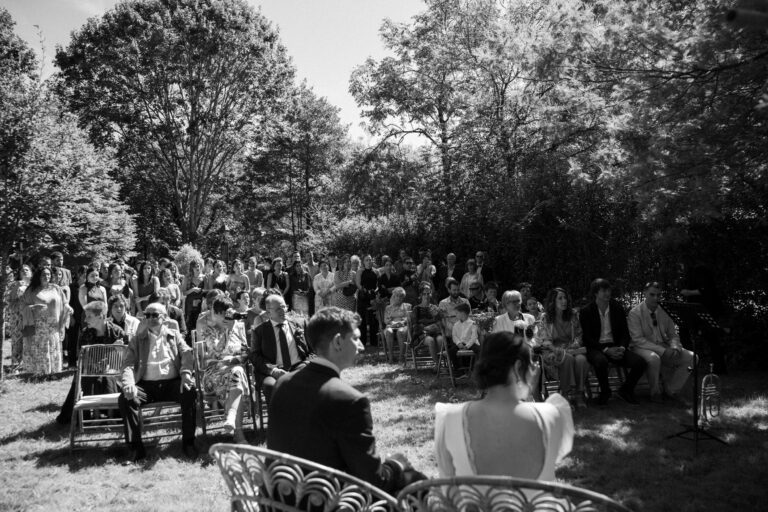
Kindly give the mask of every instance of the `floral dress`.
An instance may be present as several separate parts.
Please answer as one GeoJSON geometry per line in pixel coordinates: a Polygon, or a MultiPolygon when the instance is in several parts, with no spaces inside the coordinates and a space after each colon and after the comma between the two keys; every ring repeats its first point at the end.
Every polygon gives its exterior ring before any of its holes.
{"type": "Polygon", "coordinates": [[[23,359],[25,371],[29,372],[35,375],[45,375],[62,372],[62,330],[69,317],[69,306],[65,302],[64,294],[57,285],[49,285],[44,288],[33,291],[28,288],[24,295],[24,325],[34,325],[34,332],[25,338],[23,344],[23,359]],[[41,304],[45,305],[45,309],[33,309],[28,306],[41,304]]]}
{"type": "Polygon", "coordinates": [[[342,288],[338,287],[340,283],[351,280],[353,284],[348,286],[354,286],[355,276],[355,271],[349,271],[339,270],[334,273],[334,283],[337,288],[334,294],[334,305],[340,308],[352,311],[356,311],[356,299],[354,294],[345,296],[344,291],[347,287],[342,288]]]}
{"type": "Polygon", "coordinates": [[[7,288],[4,299],[7,305],[6,310],[7,314],[6,319],[6,327],[12,346],[12,352],[11,356],[13,365],[21,362],[22,358],[22,316],[21,309],[23,302],[23,295],[28,285],[25,281],[21,280],[12,282],[7,288]]]}
{"type": "Polygon", "coordinates": [[[204,394],[210,396],[214,395],[223,403],[232,388],[242,388],[247,396],[247,384],[244,380],[244,374],[239,356],[247,352],[247,340],[243,322],[237,320],[231,330],[224,330],[208,325],[198,332],[198,340],[204,342],[206,347],[206,358],[203,379],[203,388],[204,394]]]}

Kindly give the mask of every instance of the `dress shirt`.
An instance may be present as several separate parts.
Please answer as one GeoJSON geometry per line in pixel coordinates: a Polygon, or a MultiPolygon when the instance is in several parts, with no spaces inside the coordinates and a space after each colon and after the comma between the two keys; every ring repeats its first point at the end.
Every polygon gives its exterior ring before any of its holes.
{"type": "Polygon", "coordinates": [[[178,374],[171,351],[165,335],[165,329],[161,329],[159,336],[148,330],[148,335],[150,348],[147,361],[147,365],[143,380],[152,381],[169,380],[177,378],[178,374]]]}
{"type": "Polygon", "coordinates": [[[468,318],[466,321],[458,321],[454,324],[452,332],[453,336],[453,340],[455,344],[468,348],[476,344],[479,344],[477,331],[477,327],[474,321],[468,318]]]}
{"type": "Polygon", "coordinates": [[[448,332],[452,333],[453,327],[457,321],[456,308],[459,304],[464,303],[469,304],[468,300],[462,297],[458,297],[455,299],[449,296],[441,301],[438,306],[443,315],[443,318],[448,332]]]}
{"type": "Polygon", "coordinates": [[[296,343],[290,331],[287,327],[287,321],[282,324],[278,324],[276,321],[270,320],[274,330],[275,339],[277,344],[276,359],[276,365],[288,369],[294,364],[300,361],[298,350],[296,346],[296,343]],[[291,360],[289,364],[284,364],[282,360],[282,353],[280,345],[280,337],[279,335],[281,327],[285,334],[291,360]]]}
{"type": "Polygon", "coordinates": [[[599,341],[600,344],[611,344],[614,342],[612,332],[610,317],[610,306],[606,307],[605,312],[600,314],[600,309],[598,305],[598,315],[600,316],[601,326],[601,333],[599,341]]]}
{"type": "Polygon", "coordinates": [[[636,348],[650,350],[660,355],[668,348],[681,348],[680,340],[673,321],[663,309],[657,307],[653,313],[656,318],[657,325],[653,325],[652,313],[644,301],[630,310],[627,320],[631,338],[631,348],[636,348]]]}

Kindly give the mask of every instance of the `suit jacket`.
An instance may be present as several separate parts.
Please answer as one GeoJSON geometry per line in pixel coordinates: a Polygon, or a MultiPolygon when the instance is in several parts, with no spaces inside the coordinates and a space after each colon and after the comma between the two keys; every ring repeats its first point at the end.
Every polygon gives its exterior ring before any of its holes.
{"type": "MultiPolygon", "coordinates": [[[[257,376],[265,377],[270,375],[272,371],[277,367],[277,355],[279,350],[278,341],[275,336],[273,324],[268,320],[263,323],[254,329],[251,341],[250,354],[257,376]]],[[[300,360],[305,361],[311,352],[304,338],[303,331],[299,326],[286,319],[286,323],[295,341],[300,360]]],[[[290,368],[282,368],[286,370],[290,370],[290,368]]]]}
{"type": "Polygon", "coordinates": [[[484,283],[489,283],[495,280],[495,276],[494,272],[492,268],[486,264],[485,264],[480,267],[480,272],[484,283]]]}
{"type": "Polygon", "coordinates": [[[456,264],[451,275],[448,275],[448,268],[446,264],[440,264],[435,280],[435,289],[434,291],[439,300],[441,300],[449,295],[449,293],[446,287],[446,281],[448,277],[453,277],[456,281],[460,283],[465,272],[464,268],[460,265],[456,264]]]}
{"type": "Polygon", "coordinates": [[[270,418],[267,434],[267,448],[310,460],[345,472],[368,482],[392,494],[404,485],[402,465],[394,461],[382,462],[375,452],[375,439],[372,432],[372,420],[369,401],[362,393],[342,381],[334,369],[311,361],[306,367],[278,379],[269,408],[270,418]]]}
{"type": "Polygon", "coordinates": [[[587,306],[580,310],[579,314],[582,330],[582,340],[585,347],[599,350],[611,346],[621,346],[628,348],[630,337],[627,321],[624,310],[621,304],[611,298],[609,305],[610,310],[609,315],[614,343],[610,345],[599,343],[601,332],[601,323],[599,310],[595,301],[590,302],[587,306]]]}
{"type": "MultiPolygon", "coordinates": [[[[134,385],[142,380],[146,369],[150,348],[148,330],[145,329],[128,343],[129,350],[125,360],[122,375],[122,386],[134,385]]],[[[179,332],[163,326],[161,333],[165,338],[171,351],[178,374],[187,373],[192,373],[193,367],[193,353],[191,348],[187,345],[179,332]]]]}

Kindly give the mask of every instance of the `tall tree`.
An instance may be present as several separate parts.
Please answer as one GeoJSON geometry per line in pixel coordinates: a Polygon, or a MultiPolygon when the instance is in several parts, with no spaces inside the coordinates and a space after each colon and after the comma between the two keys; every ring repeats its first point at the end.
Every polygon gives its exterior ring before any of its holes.
{"type": "Polygon", "coordinates": [[[293,69],[276,32],[265,18],[241,0],[135,0],[120,3],[100,19],[92,19],[73,36],[68,48],[58,48],[56,61],[61,70],[61,92],[98,146],[115,146],[124,174],[123,179],[147,197],[162,191],[168,197],[169,219],[178,227],[182,241],[194,242],[217,226],[217,219],[228,206],[220,194],[222,183],[230,183],[241,171],[241,161],[248,154],[249,142],[269,118],[275,116],[293,76],[293,69]]]}

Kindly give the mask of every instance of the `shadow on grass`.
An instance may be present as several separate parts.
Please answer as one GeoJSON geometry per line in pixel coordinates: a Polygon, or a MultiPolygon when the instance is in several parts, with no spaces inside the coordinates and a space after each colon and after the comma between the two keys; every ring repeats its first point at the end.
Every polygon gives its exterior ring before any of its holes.
{"type": "Polygon", "coordinates": [[[6,445],[20,440],[35,441],[60,442],[68,438],[69,434],[69,427],[60,425],[54,421],[44,424],[33,430],[22,430],[11,435],[0,438],[0,446],[6,445]]]}
{"type": "Polygon", "coordinates": [[[24,383],[34,384],[52,381],[57,381],[72,378],[75,372],[76,371],[67,369],[57,373],[46,375],[36,375],[29,373],[22,373],[12,377],[15,378],[24,383]]]}
{"type": "Polygon", "coordinates": [[[61,409],[61,404],[59,403],[49,402],[51,403],[38,405],[35,407],[31,408],[24,411],[26,413],[35,412],[52,413],[56,412],[57,414],[61,409]]]}

